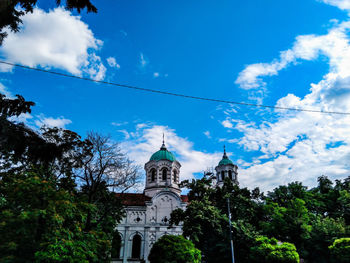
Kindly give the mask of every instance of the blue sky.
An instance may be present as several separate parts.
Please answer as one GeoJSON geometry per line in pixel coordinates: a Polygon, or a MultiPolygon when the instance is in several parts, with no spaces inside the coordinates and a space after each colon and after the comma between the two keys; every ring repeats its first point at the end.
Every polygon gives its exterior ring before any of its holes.
{"type": "MultiPolygon", "coordinates": [[[[289,107],[350,112],[350,33],[350,0],[305,0],[195,1],[92,1],[98,8],[98,14],[70,12],[39,0],[34,13],[25,16],[21,33],[10,34],[0,49],[0,58],[7,61],[96,79],[190,95],[289,107]]],[[[136,162],[143,165],[160,146],[162,133],[165,133],[167,144],[182,164],[181,175],[182,179],[198,176],[208,167],[215,167],[222,155],[222,148],[225,144],[232,160],[239,165],[239,179],[242,186],[259,187],[266,191],[279,185],[298,180],[310,186],[315,185],[317,177],[324,174],[333,179],[349,177],[350,151],[350,116],[328,115],[310,113],[278,111],[192,100],[142,92],[49,75],[22,69],[0,66],[0,90],[10,95],[19,94],[37,103],[31,115],[21,116],[21,120],[34,127],[45,124],[66,127],[84,136],[88,130],[92,130],[111,135],[136,162]]]]}

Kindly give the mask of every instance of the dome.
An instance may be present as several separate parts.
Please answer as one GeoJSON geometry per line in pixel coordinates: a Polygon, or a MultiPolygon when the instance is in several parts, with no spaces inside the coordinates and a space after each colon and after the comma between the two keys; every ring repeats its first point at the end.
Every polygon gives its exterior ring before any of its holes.
{"type": "Polygon", "coordinates": [[[219,163],[218,165],[220,166],[221,165],[234,165],[232,161],[230,160],[226,154],[226,151],[224,146],[224,154],[222,159],[219,163]]]}
{"type": "Polygon", "coordinates": [[[225,165],[232,164],[233,166],[233,163],[230,159],[226,158],[227,159],[223,158],[219,163],[219,165],[225,165]]]}
{"type": "Polygon", "coordinates": [[[175,156],[169,151],[167,149],[164,144],[163,144],[159,151],[158,151],[151,156],[150,161],[168,160],[172,162],[176,160],[175,156]]]}

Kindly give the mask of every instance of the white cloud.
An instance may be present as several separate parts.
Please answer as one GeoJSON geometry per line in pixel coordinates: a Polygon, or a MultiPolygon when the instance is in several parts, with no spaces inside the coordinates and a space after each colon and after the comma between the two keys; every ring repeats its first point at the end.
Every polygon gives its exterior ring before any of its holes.
{"type": "Polygon", "coordinates": [[[350,10],[350,0],[318,0],[321,1],[327,4],[335,6],[343,10],[350,10]]]}
{"type": "Polygon", "coordinates": [[[86,62],[84,67],[82,68],[84,72],[88,74],[91,77],[96,80],[103,80],[105,76],[106,72],[106,68],[101,61],[101,58],[95,54],[93,53],[94,54],[89,54],[89,55],[86,62]]]}
{"type": "Polygon", "coordinates": [[[211,139],[212,138],[210,132],[211,131],[205,131],[204,134],[208,139],[211,139]]]}
{"type": "Polygon", "coordinates": [[[343,77],[350,76],[350,51],[348,45],[348,38],[347,34],[350,28],[350,22],[343,22],[330,30],[327,35],[302,35],[297,37],[293,46],[291,49],[280,52],[279,60],[278,58],[269,63],[259,63],[248,65],[243,71],[239,73],[238,77],[235,82],[237,84],[244,89],[252,89],[264,87],[266,84],[262,77],[278,75],[278,72],[293,63],[296,63],[301,60],[315,60],[320,55],[324,55],[330,59],[329,63],[332,72],[337,72],[343,77]]]}
{"type": "MultiPolygon", "coordinates": [[[[317,176],[326,175],[333,179],[341,179],[350,175],[350,115],[336,115],[305,112],[289,112],[276,110],[277,117],[272,121],[263,121],[251,122],[234,119],[235,112],[229,116],[225,115],[222,125],[230,130],[234,129],[242,133],[242,137],[233,141],[248,151],[255,151],[257,155],[252,161],[240,169],[240,182],[245,186],[254,187],[258,186],[265,190],[270,190],[274,187],[296,180],[310,186],[317,184],[317,176]]],[[[311,83],[310,88],[304,97],[299,97],[291,93],[277,101],[276,106],[297,108],[314,109],[327,111],[350,112],[350,22],[344,22],[336,25],[325,35],[314,35],[298,36],[291,50],[281,52],[279,59],[260,67],[259,63],[247,66],[236,81],[245,89],[258,87],[264,84],[262,77],[277,75],[279,70],[302,60],[315,60],[321,55],[327,58],[329,66],[329,72],[316,84],[311,83]]]]}
{"type": "Polygon", "coordinates": [[[0,72],[13,72],[13,66],[1,63],[0,64],[0,72]]]}
{"type": "Polygon", "coordinates": [[[28,120],[33,119],[33,116],[31,114],[27,113],[23,113],[21,114],[17,117],[18,116],[13,116],[8,119],[11,121],[13,121],[19,123],[23,123],[27,125],[31,126],[28,120]]]}
{"type": "Polygon", "coordinates": [[[44,115],[40,115],[36,117],[39,118],[35,120],[35,124],[39,127],[43,126],[44,125],[51,127],[65,128],[65,126],[71,123],[72,123],[72,121],[63,117],[56,118],[50,117],[45,117],[44,115]]]}
{"type": "Polygon", "coordinates": [[[228,119],[225,120],[220,123],[226,128],[233,128],[233,126],[232,122],[228,119]]]}
{"type": "Polygon", "coordinates": [[[109,66],[115,68],[120,69],[120,65],[119,65],[114,57],[109,57],[108,59],[107,57],[107,62],[109,66]]]}
{"type": "Polygon", "coordinates": [[[0,54],[8,61],[34,67],[40,66],[46,68],[55,67],[69,72],[76,75],[88,74],[92,78],[99,79],[103,79],[106,70],[99,57],[94,52],[102,46],[103,42],[95,38],[93,33],[88,27],[88,25],[81,21],[79,16],[73,16],[69,11],[59,8],[51,10],[47,13],[39,8],[35,8],[33,13],[29,13],[22,17],[23,25],[19,33],[8,32],[8,36],[4,41],[3,45],[0,49],[0,54]]]}
{"type": "Polygon", "coordinates": [[[136,125],[136,129],[138,130],[148,127],[149,125],[145,123],[140,123],[136,125]]]}
{"type": "Polygon", "coordinates": [[[350,175],[350,165],[349,161],[350,157],[350,140],[348,136],[350,132],[350,116],[344,116],[324,115],[315,113],[300,112],[283,115],[282,113],[276,122],[264,122],[259,125],[250,123],[250,125],[240,120],[235,122],[234,128],[243,133],[243,136],[234,142],[244,147],[248,151],[255,151],[259,154],[247,167],[240,170],[240,181],[246,186],[253,187],[258,186],[265,190],[269,190],[281,184],[285,184],[292,181],[300,181],[307,185],[312,186],[316,184],[317,176],[326,175],[333,179],[337,179],[344,178],[350,175]]]}
{"type": "Polygon", "coordinates": [[[0,85],[0,93],[1,93],[7,97],[8,98],[13,99],[14,97],[14,96],[1,82],[0,85]]]}
{"type": "Polygon", "coordinates": [[[140,53],[140,67],[142,68],[146,67],[149,63],[148,59],[145,57],[143,53],[140,53]]]}
{"type": "Polygon", "coordinates": [[[159,72],[154,72],[153,74],[154,78],[158,78],[160,76],[159,72]]]}
{"type": "Polygon", "coordinates": [[[124,130],[118,130],[118,132],[122,133],[124,135],[124,139],[126,140],[130,139],[130,135],[127,130],[123,129],[124,130]]]}
{"type": "Polygon", "coordinates": [[[194,149],[194,144],[187,139],[180,137],[174,130],[166,126],[144,124],[138,127],[135,132],[128,132],[132,136],[130,140],[122,143],[123,149],[128,149],[130,157],[143,167],[144,164],[149,161],[152,154],[159,150],[162,143],[163,132],[165,135],[165,142],[166,146],[176,157],[176,158],[182,165],[180,174],[181,180],[192,179],[195,173],[201,173],[209,167],[215,167],[222,157],[222,153],[205,153],[194,149]]]}
{"type": "Polygon", "coordinates": [[[113,122],[110,124],[117,127],[122,126],[129,124],[128,123],[128,122],[113,122]]]}

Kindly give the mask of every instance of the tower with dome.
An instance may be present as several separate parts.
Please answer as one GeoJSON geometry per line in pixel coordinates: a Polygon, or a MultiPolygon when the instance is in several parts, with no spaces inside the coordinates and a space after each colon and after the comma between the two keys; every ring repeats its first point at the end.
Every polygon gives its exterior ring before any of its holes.
{"type": "Polygon", "coordinates": [[[221,161],[219,162],[218,166],[215,167],[217,183],[218,186],[221,187],[223,186],[225,178],[228,178],[235,183],[238,184],[238,177],[237,179],[238,171],[238,166],[233,163],[227,156],[225,146],[224,147],[224,153],[221,161]]]}
{"type": "MultiPolygon", "coordinates": [[[[144,167],[145,171],[145,187],[143,193],[118,193],[117,197],[121,199],[125,207],[125,218],[117,225],[117,233],[113,239],[112,262],[124,263],[129,262],[139,263],[144,262],[148,262],[148,255],[153,244],[163,235],[182,235],[182,225],[169,227],[169,221],[171,212],[178,208],[185,210],[188,202],[187,195],[181,195],[181,190],[179,186],[180,180],[180,171],[181,165],[176,159],[175,155],[166,148],[163,137],[163,142],[159,150],[152,155],[144,167]]],[[[237,183],[237,166],[228,157],[224,148],[224,154],[222,159],[216,168],[216,185],[221,187],[226,177],[237,183]]]]}
{"type": "Polygon", "coordinates": [[[160,192],[166,190],[176,193],[176,194],[180,196],[181,190],[179,187],[179,178],[181,165],[176,159],[174,155],[169,151],[167,149],[163,139],[163,143],[159,151],[155,152],[151,157],[149,161],[145,164],[146,178],[145,190],[144,191],[145,195],[151,197],[160,192]]]}

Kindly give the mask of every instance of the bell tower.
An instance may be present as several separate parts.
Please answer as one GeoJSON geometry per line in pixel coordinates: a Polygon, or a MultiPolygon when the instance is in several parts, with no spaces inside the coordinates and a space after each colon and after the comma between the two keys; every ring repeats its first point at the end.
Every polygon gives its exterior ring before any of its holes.
{"type": "Polygon", "coordinates": [[[238,171],[238,166],[234,164],[233,163],[227,156],[225,146],[224,147],[224,152],[222,160],[219,162],[218,166],[215,167],[217,182],[218,187],[222,187],[224,183],[225,178],[228,178],[236,184],[238,184],[238,177],[237,179],[238,171]]]}
{"type": "Polygon", "coordinates": [[[181,194],[181,190],[179,186],[180,179],[179,181],[180,170],[181,164],[177,161],[175,157],[171,152],[167,150],[164,140],[164,134],[163,137],[163,142],[160,150],[153,154],[150,159],[145,165],[146,179],[145,188],[144,192],[146,196],[152,197],[158,192],[166,190],[171,191],[179,195],[181,194]]]}

